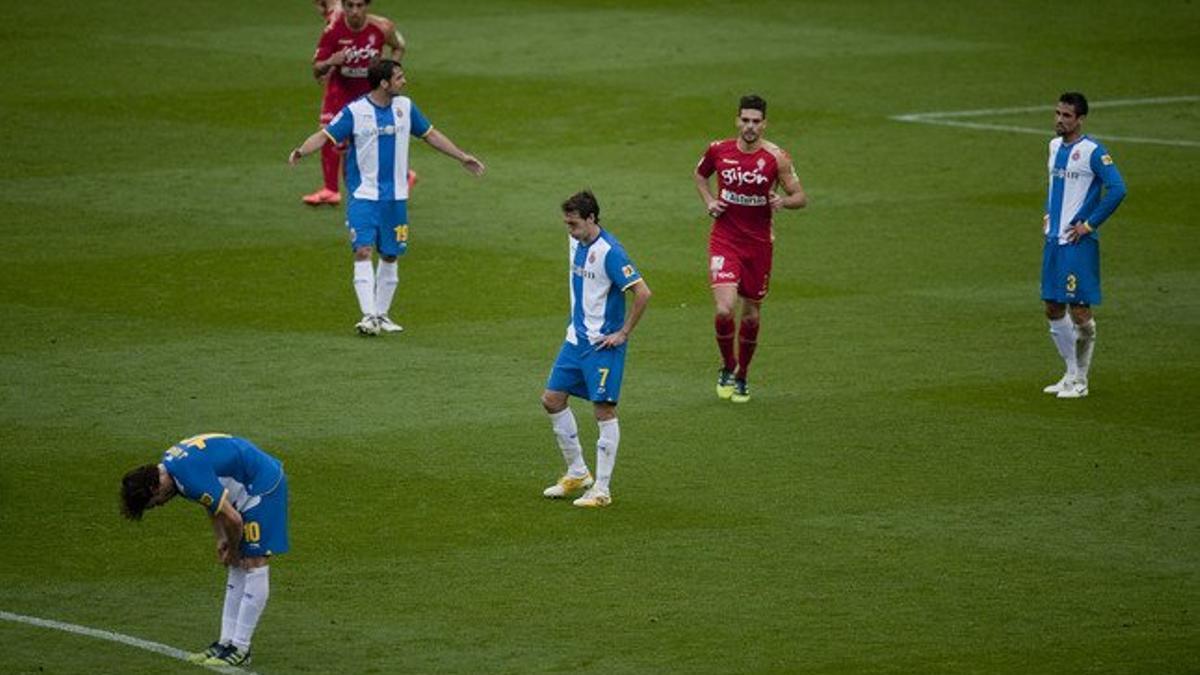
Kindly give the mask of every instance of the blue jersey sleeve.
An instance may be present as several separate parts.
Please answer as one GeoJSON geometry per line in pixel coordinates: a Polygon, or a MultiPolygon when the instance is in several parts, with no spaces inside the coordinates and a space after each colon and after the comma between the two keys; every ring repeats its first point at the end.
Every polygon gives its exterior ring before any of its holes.
{"type": "Polygon", "coordinates": [[[209,464],[197,457],[193,457],[192,453],[204,451],[174,446],[164,454],[164,465],[180,489],[180,494],[190,500],[200,503],[211,515],[215,515],[224,500],[225,490],[209,464]]]}
{"type": "Polygon", "coordinates": [[[1105,188],[1101,200],[1089,215],[1087,219],[1089,224],[1094,228],[1098,228],[1115,211],[1126,195],[1126,187],[1122,177],[1108,151],[1102,146],[1098,145],[1091,155],[1090,167],[1105,188]]]}
{"type": "Polygon", "coordinates": [[[416,105],[415,103],[411,103],[411,108],[410,112],[411,120],[411,126],[410,131],[411,135],[421,138],[425,137],[432,128],[431,124],[416,105]]]}
{"type": "Polygon", "coordinates": [[[352,135],[354,129],[353,124],[353,115],[349,112],[348,107],[343,107],[328,125],[324,129],[325,133],[336,143],[341,143],[347,139],[352,135]]]}
{"type": "Polygon", "coordinates": [[[605,270],[609,278],[615,286],[624,291],[642,278],[636,267],[621,247],[617,246],[611,249],[605,258],[605,270]]]}

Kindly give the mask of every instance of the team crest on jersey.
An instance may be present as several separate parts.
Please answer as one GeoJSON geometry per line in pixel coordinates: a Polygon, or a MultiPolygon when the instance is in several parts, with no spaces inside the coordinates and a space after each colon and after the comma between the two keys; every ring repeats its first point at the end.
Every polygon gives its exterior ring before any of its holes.
{"type": "Polygon", "coordinates": [[[756,163],[757,169],[760,172],[764,170],[765,166],[765,161],[763,158],[759,158],[756,163]]]}
{"type": "Polygon", "coordinates": [[[1077,150],[1072,154],[1071,158],[1074,162],[1075,161],[1079,160],[1081,156],[1080,152],[1077,150]]]}
{"type": "Polygon", "coordinates": [[[1108,154],[1101,155],[1101,163],[1105,165],[1112,165],[1113,161],[1112,157],[1108,154]]]}
{"type": "Polygon", "coordinates": [[[710,270],[714,273],[718,272],[723,269],[725,261],[725,256],[711,256],[710,263],[710,270]]]}
{"type": "Polygon", "coordinates": [[[202,505],[206,507],[210,507],[213,503],[213,497],[207,493],[203,493],[198,500],[202,505]]]}
{"type": "Polygon", "coordinates": [[[596,256],[594,252],[591,252],[588,258],[588,262],[590,263],[594,263],[596,259],[596,256]]]}

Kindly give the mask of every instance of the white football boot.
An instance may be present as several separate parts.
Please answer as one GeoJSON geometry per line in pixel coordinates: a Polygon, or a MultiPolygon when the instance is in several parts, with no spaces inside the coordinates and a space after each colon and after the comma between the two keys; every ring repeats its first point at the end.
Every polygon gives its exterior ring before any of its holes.
{"type": "Polygon", "coordinates": [[[1076,399],[1086,397],[1089,392],[1087,380],[1077,379],[1071,382],[1065,389],[1057,393],[1057,398],[1062,399],[1076,399]]]}
{"type": "Polygon", "coordinates": [[[1060,380],[1043,388],[1044,393],[1057,395],[1069,388],[1073,381],[1073,378],[1068,374],[1064,374],[1060,380]]]}
{"type": "Polygon", "coordinates": [[[376,317],[379,329],[384,333],[398,333],[403,332],[404,328],[400,325],[396,323],[386,314],[376,317]]]}
{"type": "Polygon", "coordinates": [[[377,336],[380,332],[380,326],[376,318],[365,314],[360,321],[355,324],[355,328],[359,335],[366,336],[377,336]]]}

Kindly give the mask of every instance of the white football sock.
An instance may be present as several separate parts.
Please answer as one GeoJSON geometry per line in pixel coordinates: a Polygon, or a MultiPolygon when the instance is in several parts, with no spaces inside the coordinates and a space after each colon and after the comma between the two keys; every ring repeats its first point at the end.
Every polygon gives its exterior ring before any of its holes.
{"type": "Polygon", "coordinates": [[[237,626],[232,640],[234,645],[240,650],[245,651],[249,649],[253,633],[269,598],[269,566],[263,566],[245,571],[245,580],[244,591],[237,619],[237,626]]]}
{"type": "Polygon", "coordinates": [[[222,644],[230,644],[236,631],[237,620],[245,587],[246,571],[234,564],[228,568],[228,576],[222,616],[221,630],[218,642],[222,644]]]}
{"type": "Polygon", "coordinates": [[[380,315],[388,314],[398,283],[398,265],[397,261],[389,262],[380,260],[377,273],[375,292],[375,311],[380,315]]]}
{"type": "Polygon", "coordinates": [[[376,315],[375,300],[375,276],[373,267],[370,260],[364,261],[354,261],[354,268],[353,285],[360,307],[363,316],[372,316],[376,315]]]}
{"type": "Polygon", "coordinates": [[[582,449],[578,436],[577,424],[572,411],[569,407],[562,411],[549,414],[552,424],[553,431],[564,458],[568,475],[575,477],[583,477],[589,472],[582,454],[582,449]]]}
{"type": "Polygon", "coordinates": [[[615,463],[620,437],[618,418],[598,422],[599,430],[599,438],[597,442],[597,468],[595,489],[605,493],[609,493],[609,486],[615,463]]]}
{"type": "Polygon", "coordinates": [[[1076,353],[1078,368],[1078,378],[1083,381],[1087,380],[1090,368],[1096,335],[1096,323],[1093,317],[1087,323],[1075,325],[1077,334],[1076,347],[1076,353]]]}
{"type": "Polygon", "coordinates": [[[1049,321],[1050,331],[1051,336],[1060,355],[1066,364],[1067,376],[1073,379],[1077,376],[1076,341],[1076,336],[1074,326],[1069,316],[1065,315],[1063,317],[1049,321]]]}

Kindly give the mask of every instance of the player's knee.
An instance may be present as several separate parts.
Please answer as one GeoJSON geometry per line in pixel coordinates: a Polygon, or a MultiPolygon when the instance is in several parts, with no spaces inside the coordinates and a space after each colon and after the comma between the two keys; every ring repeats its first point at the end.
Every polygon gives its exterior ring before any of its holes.
{"type": "Polygon", "coordinates": [[[614,404],[604,403],[596,403],[594,409],[595,419],[600,422],[611,420],[616,418],[616,407],[614,404]]]}
{"type": "Polygon", "coordinates": [[[1089,306],[1085,305],[1072,305],[1070,308],[1070,312],[1074,323],[1079,324],[1083,324],[1088,322],[1093,317],[1089,306]]]}
{"type": "Polygon", "coordinates": [[[1065,314],[1066,308],[1064,304],[1047,302],[1045,305],[1045,315],[1048,320],[1060,320],[1065,314]]]}
{"type": "Polygon", "coordinates": [[[541,395],[541,403],[546,412],[551,414],[561,412],[566,406],[566,396],[559,393],[547,390],[541,395]]]}
{"type": "Polygon", "coordinates": [[[365,246],[363,247],[359,247],[354,250],[354,259],[357,261],[370,261],[372,258],[373,248],[369,246],[365,246]]]}
{"type": "Polygon", "coordinates": [[[715,311],[717,318],[724,320],[734,320],[734,305],[731,303],[727,305],[720,303],[716,305],[715,311]]]}

